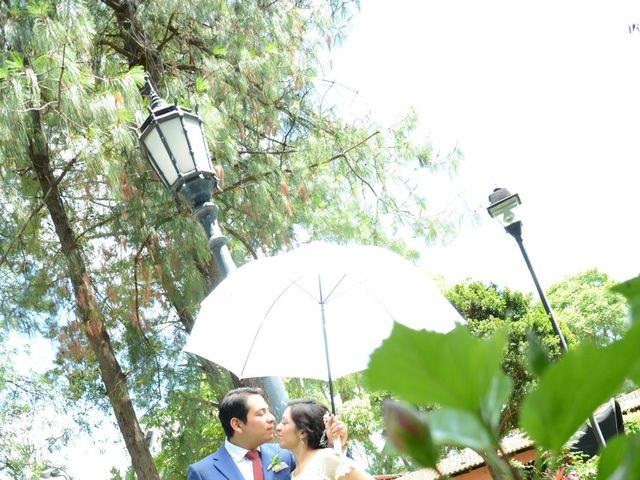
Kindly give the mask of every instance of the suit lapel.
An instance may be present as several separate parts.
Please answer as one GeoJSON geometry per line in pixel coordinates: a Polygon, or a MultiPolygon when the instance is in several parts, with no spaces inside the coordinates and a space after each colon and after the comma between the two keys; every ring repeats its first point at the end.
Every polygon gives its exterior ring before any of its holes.
{"type": "Polygon", "coordinates": [[[263,474],[263,480],[273,480],[274,475],[273,471],[268,469],[268,467],[274,454],[270,449],[263,444],[260,449],[263,474]]]}
{"type": "Polygon", "coordinates": [[[236,464],[227,451],[223,444],[214,454],[212,459],[214,468],[218,470],[228,480],[244,480],[244,479],[236,464]]]}
{"type": "Polygon", "coordinates": [[[291,480],[292,463],[293,459],[290,452],[281,449],[275,444],[268,443],[261,446],[261,459],[263,467],[263,476],[264,480],[291,480]],[[285,467],[279,469],[277,473],[268,468],[277,454],[279,457],[279,463],[283,463],[285,467]]]}

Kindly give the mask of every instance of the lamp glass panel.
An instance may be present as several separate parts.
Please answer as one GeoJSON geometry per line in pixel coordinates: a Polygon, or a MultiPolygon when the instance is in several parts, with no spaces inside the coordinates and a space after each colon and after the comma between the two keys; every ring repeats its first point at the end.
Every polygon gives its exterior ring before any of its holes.
{"type": "Polygon", "coordinates": [[[143,135],[142,140],[147,150],[152,158],[152,163],[154,167],[158,172],[162,178],[166,179],[170,187],[178,178],[176,170],[157,130],[156,131],[157,125],[152,124],[154,128],[148,128],[145,135],[143,135]]]}
{"type": "Polygon", "coordinates": [[[176,161],[179,172],[183,176],[193,171],[195,167],[189,148],[179,115],[174,115],[176,116],[163,118],[160,124],[160,128],[167,143],[173,154],[173,156],[176,161]]]}
{"type": "Polygon", "coordinates": [[[190,141],[197,170],[202,171],[210,172],[213,170],[212,165],[205,142],[204,133],[203,133],[200,120],[196,117],[188,115],[183,116],[184,126],[190,141]]]}
{"type": "Polygon", "coordinates": [[[518,217],[515,213],[515,212],[511,210],[507,210],[501,214],[496,217],[499,221],[504,227],[508,226],[518,221],[518,217]]]}
{"type": "Polygon", "coordinates": [[[519,199],[515,195],[506,199],[500,201],[490,206],[488,209],[489,212],[492,217],[498,217],[506,212],[514,209],[520,205],[519,199]]]}

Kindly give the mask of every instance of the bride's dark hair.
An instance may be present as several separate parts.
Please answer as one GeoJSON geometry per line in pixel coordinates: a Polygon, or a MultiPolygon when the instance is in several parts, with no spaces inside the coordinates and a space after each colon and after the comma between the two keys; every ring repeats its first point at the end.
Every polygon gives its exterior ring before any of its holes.
{"type": "Polygon", "coordinates": [[[287,407],[290,407],[290,413],[292,420],[298,429],[307,433],[307,444],[310,449],[318,449],[323,447],[322,443],[326,438],[324,419],[325,414],[328,412],[328,408],[324,405],[312,399],[297,399],[289,402],[287,407]]]}

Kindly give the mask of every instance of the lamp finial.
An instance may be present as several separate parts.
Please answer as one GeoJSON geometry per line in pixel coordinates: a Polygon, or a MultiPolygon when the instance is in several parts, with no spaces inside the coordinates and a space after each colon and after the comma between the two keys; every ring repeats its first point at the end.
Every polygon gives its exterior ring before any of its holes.
{"type": "Polygon", "coordinates": [[[169,106],[158,94],[154,88],[149,76],[145,77],[146,83],[143,92],[150,100],[150,110],[153,111],[159,109],[164,108],[169,106]]]}

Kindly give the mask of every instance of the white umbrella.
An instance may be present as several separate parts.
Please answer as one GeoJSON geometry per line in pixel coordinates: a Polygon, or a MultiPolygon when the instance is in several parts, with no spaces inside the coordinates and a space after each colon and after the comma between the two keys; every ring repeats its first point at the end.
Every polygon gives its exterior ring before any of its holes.
{"type": "Polygon", "coordinates": [[[230,274],[204,301],[184,350],[196,354],[228,369],[240,378],[271,376],[311,378],[328,380],[333,398],[332,379],[366,369],[370,353],[390,334],[394,320],[416,330],[423,329],[446,332],[464,321],[433,283],[414,265],[396,253],[380,247],[353,245],[340,246],[321,242],[313,242],[286,253],[249,262],[230,274]]]}

